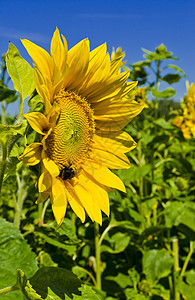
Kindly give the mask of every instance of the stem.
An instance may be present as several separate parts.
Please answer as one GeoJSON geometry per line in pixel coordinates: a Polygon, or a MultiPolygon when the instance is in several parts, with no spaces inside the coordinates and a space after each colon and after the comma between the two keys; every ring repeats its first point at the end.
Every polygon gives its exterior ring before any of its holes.
{"type": "Polygon", "coordinates": [[[3,141],[0,140],[1,145],[2,157],[2,161],[0,163],[0,193],[1,191],[2,185],[5,171],[6,167],[7,159],[7,148],[5,144],[4,145],[3,141]]]}
{"type": "Polygon", "coordinates": [[[42,221],[42,213],[43,207],[43,203],[38,203],[38,217],[39,221],[42,221]]]}
{"type": "Polygon", "coordinates": [[[183,277],[187,268],[189,262],[192,255],[194,251],[194,247],[193,246],[192,241],[190,241],[190,250],[187,256],[182,269],[181,272],[180,276],[183,277]]]}
{"type": "Polygon", "coordinates": [[[101,270],[100,266],[101,260],[101,256],[99,242],[99,224],[95,222],[94,225],[95,241],[95,249],[96,265],[96,288],[100,290],[101,290],[101,270]]]}
{"type": "MultiPolygon", "coordinates": [[[[144,195],[143,190],[143,177],[142,177],[138,180],[139,186],[139,195],[138,199],[139,203],[138,202],[139,206],[138,208],[141,215],[142,216],[143,216],[142,201],[144,195]]],[[[140,168],[143,164],[142,159],[142,152],[141,141],[142,140],[140,139],[138,143],[138,148],[137,146],[138,154],[139,166],[140,168]]],[[[142,228],[144,227],[142,224],[142,228]]],[[[141,138],[141,135],[140,137],[141,138]]]]}
{"type": "Polygon", "coordinates": [[[22,178],[20,181],[19,174],[16,174],[17,178],[18,186],[18,198],[16,210],[15,215],[14,222],[14,226],[19,229],[20,225],[22,210],[25,197],[26,199],[27,193],[24,189],[26,183],[23,178],[23,171],[22,173],[22,178]]]}
{"type": "Polygon", "coordinates": [[[18,125],[21,121],[24,109],[24,101],[22,96],[19,92],[20,100],[20,107],[18,117],[17,123],[18,125]]]}
{"type": "Polygon", "coordinates": [[[1,103],[2,108],[1,117],[1,124],[6,124],[5,113],[5,103],[4,99],[1,103]]]}
{"type": "Polygon", "coordinates": [[[90,275],[88,276],[92,279],[94,286],[98,285],[96,283],[96,281],[92,274],[88,271],[82,267],[78,266],[80,269],[82,271],[88,275],[90,275]]]}
{"type": "Polygon", "coordinates": [[[108,226],[104,231],[101,236],[99,240],[99,247],[101,247],[102,242],[104,238],[107,233],[111,228],[116,227],[113,225],[108,225],[108,226]]]}
{"type": "MultiPolygon", "coordinates": [[[[176,237],[172,242],[173,251],[174,265],[174,272],[176,272],[180,269],[179,266],[179,249],[178,240],[176,237]]],[[[175,278],[173,275],[173,288],[174,296],[174,300],[180,300],[180,294],[176,289],[176,285],[175,278]]]]}
{"type": "Polygon", "coordinates": [[[50,202],[50,198],[48,199],[47,200],[44,205],[42,210],[41,219],[43,222],[44,224],[44,218],[46,210],[50,202]]]}
{"type": "Polygon", "coordinates": [[[0,294],[2,294],[12,291],[16,290],[20,290],[20,289],[16,283],[15,285],[11,286],[1,289],[0,290],[0,294]]]}
{"type": "MultiPolygon", "coordinates": [[[[155,85],[156,91],[158,91],[159,80],[160,76],[160,65],[161,61],[159,60],[157,61],[157,65],[156,80],[156,87],[155,85]]],[[[158,99],[159,98],[155,97],[155,103],[156,113],[156,117],[157,119],[157,115],[158,103],[158,99]]]]}

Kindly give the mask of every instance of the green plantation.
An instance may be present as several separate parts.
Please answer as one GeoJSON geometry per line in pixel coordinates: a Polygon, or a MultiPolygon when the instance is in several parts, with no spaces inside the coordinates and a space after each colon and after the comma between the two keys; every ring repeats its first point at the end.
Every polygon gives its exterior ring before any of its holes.
{"type": "Polygon", "coordinates": [[[10,43],[8,53],[2,56],[0,79],[1,118],[0,133],[0,189],[0,300],[36,299],[135,300],[191,300],[195,299],[195,201],[195,87],[191,82],[187,84],[187,89],[181,104],[172,100],[177,92],[177,83],[187,75],[177,65],[177,58],[162,44],[152,51],[143,49],[143,57],[135,64],[123,63],[124,54],[120,48],[112,53],[111,60],[102,47],[89,52],[86,39],[67,52],[65,40],[61,41],[56,30],[51,45],[51,56],[25,39],[23,43],[35,63],[33,68],[22,58],[14,45],[10,43]],[[56,139],[66,132],[66,144],[62,154],[56,154],[56,139]],[[15,106],[17,102],[19,109],[15,116],[11,116],[6,113],[7,106],[15,106]],[[27,115],[23,117],[24,102],[30,108],[27,115]],[[16,90],[11,90],[9,83],[10,77],[16,90]],[[68,144],[73,138],[76,148],[68,144]],[[60,102],[62,97],[67,102],[60,102]],[[75,128],[73,133],[68,129],[75,128]],[[70,58],[65,59],[68,52],[70,58]],[[65,103],[69,103],[64,111],[65,103]]]}

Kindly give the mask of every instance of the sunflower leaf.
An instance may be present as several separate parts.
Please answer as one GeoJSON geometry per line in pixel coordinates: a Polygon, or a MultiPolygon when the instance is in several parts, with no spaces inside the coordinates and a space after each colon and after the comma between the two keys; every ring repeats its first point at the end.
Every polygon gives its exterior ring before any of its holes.
{"type": "Polygon", "coordinates": [[[99,298],[96,294],[91,288],[86,285],[82,285],[80,280],[71,271],[64,269],[56,267],[43,267],[36,272],[29,280],[32,287],[36,292],[38,294],[44,299],[53,299],[57,300],[64,299],[71,299],[78,300],[83,299],[90,300],[95,299],[93,300],[98,300],[99,298]]]}
{"type": "Polygon", "coordinates": [[[158,282],[161,278],[168,276],[170,272],[173,265],[173,259],[167,251],[163,249],[160,250],[154,249],[150,250],[148,250],[144,253],[143,258],[143,273],[145,273],[146,277],[146,279],[150,282],[154,284],[158,282]]]}
{"type": "Polygon", "coordinates": [[[35,89],[34,76],[34,72],[30,65],[21,57],[19,52],[15,46],[10,42],[9,45],[8,51],[6,57],[6,63],[8,72],[14,84],[14,88],[17,90],[22,97],[23,100],[29,96],[33,91],[35,89]]]}
{"type": "MultiPolygon", "coordinates": [[[[27,276],[32,276],[37,269],[37,265],[34,254],[31,250],[29,246],[24,239],[19,230],[10,223],[6,221],[2,218],[0,218],[0,262],[1,260],[0,269],[0,288],[4,288],[8,286],[14,285],[16,283],[16,279],[17,269],[19,268],[23,270],[27,276]]],[[[12,300],[19,299],[23,300],[24,298],[20,291],[14,291],[9,293],[3,294],[1,296],[1,300],[12,300]]]]}

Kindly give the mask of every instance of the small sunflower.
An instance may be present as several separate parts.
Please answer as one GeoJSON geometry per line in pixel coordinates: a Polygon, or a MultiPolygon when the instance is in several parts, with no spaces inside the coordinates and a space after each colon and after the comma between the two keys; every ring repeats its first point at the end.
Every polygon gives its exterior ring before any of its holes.
{"type": "Polygon", "coordinates": [[[193,135],[193,138],[195,138],[195,83],[192,83],[190,88],[188,81],[186,84],[187,86],[187,96],[185,96],[182,104],[181,105],[182,111],[182,115],[178,115],[173,121],[173,124],[176,126],[181,128],[183,135],[186,139],[190,139],[193,135]]]}
{"type": "Polygon", "coordinates": [[[45,110],[43,114],[39,112],[32,112],[24,115],[32,128],[40,134],[40,142],[31,143],[19,158],[22,162],[30,166],[41,163],[41,173],[38,184],[39,192],[38,203],[43,201],[50,197],[53,211],[58,227],[62,223],[68,203],[83,223],[85,221],[85,210],[92,220],[102,224],[102,211],[109,217],[109,200],[107,192],[114,188],[125,192],[125,187],[121,180],[108,169],[122,169],[129,168],[130,164],[125,154],[137,145],[127,133],[122,131],[132,118],[141,112],[145,105],[130,101],[125,96],[136,86],[137,82],[127,82],[129,72],[120,73],[123,55],[116,58],[111,61],[105,43],[90,52],[88,39],[84,39],[68,51],[66,40],[56,28],[51,41],[50,54],[40,47],[27,40],[21,40],[34,62],[35,80],[36,89],[43,101],[45,110]]]}

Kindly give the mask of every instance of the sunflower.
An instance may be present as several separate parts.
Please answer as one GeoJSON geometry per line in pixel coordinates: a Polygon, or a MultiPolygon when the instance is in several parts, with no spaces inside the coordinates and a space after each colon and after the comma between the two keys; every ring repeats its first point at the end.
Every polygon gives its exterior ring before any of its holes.
{"type": "Polygon", "coordinates": [[[186,81],[187,91],[187,96],[185,96],[182,105],[181,103],[182,111],[182,115],[178,115],[173,121],[173,124],[176,126],[181,128],[183,135],[186,139],[190,139],[193,135],[193,138],[195,138],[195,83],[192,83],[190,88],[188,81],[187,83],[186,81]]]}
{"type": "Polygon", "coordinates": [[[44,104],[44,113],[38,112],[32,112],[24,115],[33,129],[40,134],[40,141],[30,144],[19,158],[22,162],[30,166],[40,163],[41,167],[41,173],[38,184],[39,194],[37,203],[43,202],[50,196],[53,212],[58,225],[62,223],[68,203],[81,221],[85,222],[85,210],[94,222],[102,223],[102,211],[109,217],[109,203],[108,192],[112,189],[118,189],[125,192],[125,187],[121,180],[108,169],[125,169],[131,167],[125,153],[133,149],[136,145],[134,141],[127,133],[122,131],[132,118],[141,112],[144,105],[127,99],[126,95],[136,86],[137,82],[127,82],[129,72],[120,73],[123,55],[111,60],[107,52],[106,43],[90,51],[88,39],[84,39],[68,51],[66,40],[56,28],[51,41],[50,54],[40,47],[26,39],[21,41],[34,62],[35,80],[36,89],[44,104]]]}

